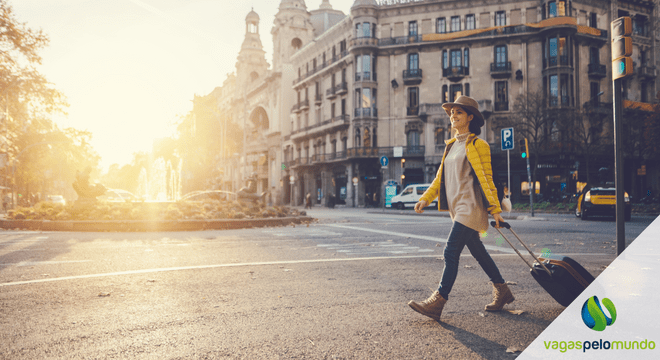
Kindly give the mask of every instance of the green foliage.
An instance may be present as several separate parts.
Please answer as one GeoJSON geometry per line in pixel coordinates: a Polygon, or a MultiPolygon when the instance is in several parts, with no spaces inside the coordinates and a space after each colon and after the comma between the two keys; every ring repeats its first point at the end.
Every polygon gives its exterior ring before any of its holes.
{"type": "Polygon", "coordinates": [[[242,219],[250,219],[295,216],[299,215],[298,210],[285,207],[270,207],[260,204],[245,204],[237,202],[223,202],[212,200],[207,200],[203,202],[140,203],[115,203],[99,201],[95,204],[86,206],[72,204],[64,205],[57,205],[47,202],[42,202],[31,208],[20,207],[16,209],[8,211],[7,218],[11,220],[37,220],[68,221],[77,220],[149,220],[153,221],[176,220],[242,219]]]}

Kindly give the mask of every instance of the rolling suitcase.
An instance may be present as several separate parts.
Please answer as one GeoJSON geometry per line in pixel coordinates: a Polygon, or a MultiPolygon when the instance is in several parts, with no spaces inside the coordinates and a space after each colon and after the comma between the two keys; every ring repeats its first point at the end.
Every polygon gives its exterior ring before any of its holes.
{"type": "MultiPolygon", "coordinates": [[[[536,261],[532,264],[529,263],[498,228],[496,229],[522,259],[530,268],[531,274],[538,283],[560,304],[564,306],[570,305],[595,278],[576,261],[569,257],[564,257],[560,260],[548,259],[536,256],[512,229],[508,223],[502,222],[500,225],[510,230],[512,233],[536,261]]],[[[490,224],[495,227],[495,221],[490,224]]]]}

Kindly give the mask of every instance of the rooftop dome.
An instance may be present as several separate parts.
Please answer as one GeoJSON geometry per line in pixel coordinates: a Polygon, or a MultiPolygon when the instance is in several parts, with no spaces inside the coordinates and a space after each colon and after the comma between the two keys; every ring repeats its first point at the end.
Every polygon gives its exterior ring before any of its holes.
{"type": "Polygon", "coordinates": [[[246,22],[250,21],[254,21],[259,22],[260,19],[258,14],[252,9],[250,12],[246,17],[246,22]]]}

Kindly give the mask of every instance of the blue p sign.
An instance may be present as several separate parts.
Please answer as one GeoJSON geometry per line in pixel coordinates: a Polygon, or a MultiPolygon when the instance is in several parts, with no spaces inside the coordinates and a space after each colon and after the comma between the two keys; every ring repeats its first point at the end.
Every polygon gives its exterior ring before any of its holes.
{"type": "Polygon", "coordinates": [[[503,151],[506,150],[513,150],[514,148],[514,132],[513,128],[505,128],[501,130],[501,148],[503,151]]]}

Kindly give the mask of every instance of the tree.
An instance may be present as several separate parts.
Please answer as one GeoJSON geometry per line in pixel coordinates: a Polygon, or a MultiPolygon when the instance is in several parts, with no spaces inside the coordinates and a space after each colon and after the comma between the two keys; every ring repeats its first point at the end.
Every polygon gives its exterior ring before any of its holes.
{"type": "Polygon", "coordinates": [[[547,97],[542,92],[538,91],[520,95],[516,99],[512,108],[512,112],[510,117],[500,121],[497,125],[501,127],[513,127],[515,131],[519,135],[518,139],[527,138],[529,146],[530,166],[532,170],[532,181],[530,193],[535,195],[536,171],[536,165],[538,162],[540,152],[547,150],[548,146],[554,135],[558,133],[559,129],[555,125],[555,119],[549,110],[547,97]]]}
{"type": "Polygon", "coordinates": [[[593,156],[599,154],[605,149],[607,144],[611,144],[612,135],[606,129],[607,118],[611,120],[609,113],[599,111],[598,103],[588,103],[584,109],[569,113],[569,119],[572,139],[578,149],[584,157],[586,177],[587,184],[592,184],[590,172],[590,162],[593,156]]]}
{"type": "Polygon", "coordinates": [[[99,157],[90,145],[91,133],[70,128],[61,130],[51,119],[54,114],[60,113],[65,114],[65,110],[68,105],[63,94],[54,88],[35,67],[43,62],[39,52],[48,45],[49,40],[42,30],[34,30],[19,22],[7,0],[0,0],[0,102],[2,109],[3,126],[0,130],[0,151],[5,162],[3,169],[4,180],[2,185],[13,187],[23,193],[28,194],[34,192],[57,192],[69,197],[73,197],[71,185],[74,179],[76,169],[82,169],[89,166],[97,170],[99,157]],[[15,167],[15,185],[12,175],[15,167]]]}

